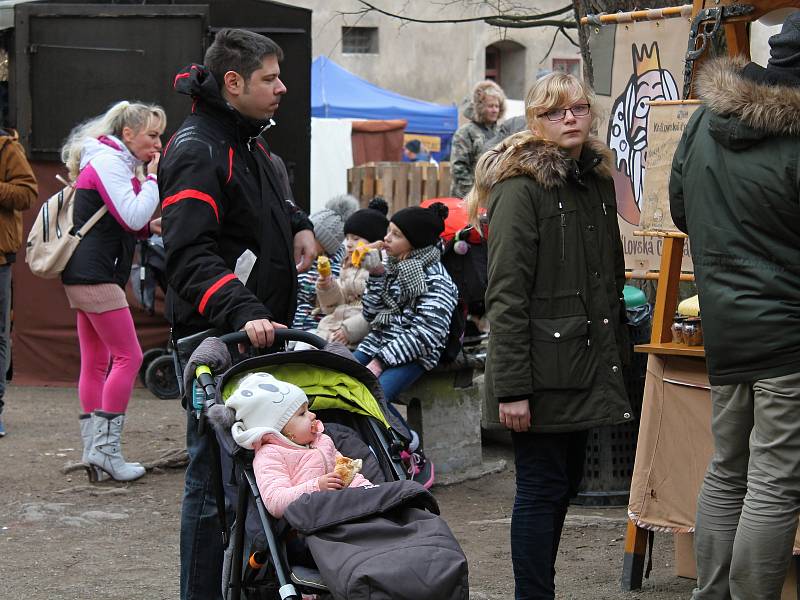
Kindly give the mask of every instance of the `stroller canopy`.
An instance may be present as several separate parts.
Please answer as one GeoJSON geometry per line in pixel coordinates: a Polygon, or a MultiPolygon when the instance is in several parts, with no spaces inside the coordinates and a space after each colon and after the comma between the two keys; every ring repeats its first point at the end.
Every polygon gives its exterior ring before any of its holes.
{"type": "Polygon", "coordinates": [[[377,401],[365,385],[350,375],[319,366],[302,363],[291,363],[266,366],[237,374],[224,385],[222,392],[223,401],[227,401],[243,377],[252,372],[267,372],[280,380],[289,382],[301,388],[309,398],[309,407],[315,410],[332,409],[341,409],[358,414],[374,417],[386,427],[390,427],[377,401]]]}

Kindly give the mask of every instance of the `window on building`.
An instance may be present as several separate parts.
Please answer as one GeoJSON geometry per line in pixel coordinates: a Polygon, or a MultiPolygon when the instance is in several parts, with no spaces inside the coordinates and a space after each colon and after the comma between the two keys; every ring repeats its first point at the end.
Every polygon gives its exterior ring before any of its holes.
{"type": "Polygon", "coordinates": [[[503,88],[507,97],[512,98],[524,98],[526,88],[526,50],[524,46],[512,40],[504,39],[487,46],[485,50],[485,64],[484,77],[495,82],[503,88]]]}
{"type": "Polygon", "coordinates": [[[499,48],[495,46],[487,46],[485,54],[485,79],[499,82],[500,78],[501,62],[501,53],[499,48]]]}
{"type": "Polygon", "coordinates": [[[378,27],[342,27],[342,52],[346,54],[377,54],[379,50],[378,47],[378,27]]]}
{"type": "Polygon", "coordinates": [[[581,71],[580,59],[576,58],[552,58],[552,70],[555,72],[563,72],[579,78],[582,76],[581,71]]]}

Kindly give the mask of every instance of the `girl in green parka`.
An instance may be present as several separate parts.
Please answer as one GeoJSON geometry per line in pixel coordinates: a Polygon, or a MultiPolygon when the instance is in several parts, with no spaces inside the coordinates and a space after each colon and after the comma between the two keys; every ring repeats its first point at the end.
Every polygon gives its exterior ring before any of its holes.
{"type": "Polygon", "coordinates": [[[589,135],[595,116],[592,109],[593,93],[577,77],[555,72],[537,81],[526,98],[526,117],[529,130],[511,136],[483,155],[476,166],[475,183],[469,197],[473,219],[481,206],[489,206],[489,267],[486,306],[491,329],[486,371],[488,402],[498,402],[499,422],[512,431],[516,468],[516,496],[512,515],[511,542],[517,599],[554,599],[554,565],[569,498],[575,493],[582,478],[587,429],[631,420],[632,416],[622,377],[622,351],[627,345],[622,298],[624,263],[611,170],[613,162],[608,147],[589,135]]]}

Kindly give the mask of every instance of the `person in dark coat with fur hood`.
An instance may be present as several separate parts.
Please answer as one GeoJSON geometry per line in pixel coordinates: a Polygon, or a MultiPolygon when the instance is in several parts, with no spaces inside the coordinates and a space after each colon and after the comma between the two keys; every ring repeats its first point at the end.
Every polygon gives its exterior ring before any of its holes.
{"type": "Polygon", "coordinates": [[[698,497],[695,540],[698,579],[694,600],[779,599],[792,552],[800,502],[800,11],[786,19],[781,32],[770,38],[770,58],[766,68],[739,58],[720,58],[706,63],[696,76],[695,89],[702,104],[688,122],[674,156],[669,190],[672,217],[677,227],[689,234],[703,322],[706,362],[711,385],[712,423],[715,450],[698,497]]]}
{"type": "Polygon", "coordinates": [[[554,599],[554,566],[570,497],[576,493],[582,476],[588,428],[631,421],[632,415],[622,377],[622,357],[627,344],[622,296],[624,263],[611,170],[613,163],[608,147],[589,134],[594,118],[592,91],[574,76],[556,72],[537,81],[526,97],[527,130],[510,136],[479,159],[469,200],[471,216],[476,220],[480,206],[489,205],[487,315],[491,325],[485,377],[488,405],[497,404],[500,423],[511,430],[516,466],[516,496],[512,515],[511,540],[516,599],[554,599]]]}
{"type": "Polygon", "coordinates": [[[482,152],[486,140],[495,136],[498,122],[505,114],[505,94],[498,84],[487,79],[475,85],[471,98],[464,110],[464,116],[469,120],[457,130],[453,137],[450,161],[451,165],[451,179],[450,196],[464,198],[473,185],[475,165],[482,152]]]}

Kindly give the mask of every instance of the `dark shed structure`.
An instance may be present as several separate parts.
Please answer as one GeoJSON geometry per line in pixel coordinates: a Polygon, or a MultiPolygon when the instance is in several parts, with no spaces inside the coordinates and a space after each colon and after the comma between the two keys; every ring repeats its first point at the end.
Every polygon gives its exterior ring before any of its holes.
{"type": "MultiPolygon", "coordinates": [[[[277,125],[265,135],[271,149],[285,160],[297,203],[308,210],[310,183],[310,108],[311,14],[309,10],[265,0],[156,0],[0,1],[0,103],[3,124],[17,129],[39,180],[41,202],[58,190],[55,174],[64,172],[59,160],[59,150],[70,130],[78,123],[105,110],[112,102],[122,99],[156,102],[165,108],[169,120],[164,143],[191,109],[191,99],[173,92],[174,75],[190,62],[201,62],[216,32],[225,27],[246,28],[274,39],[285,52],[281,76],[289,91],[275,118],[277,125]]],[[[26,267],[22,250],[14,269],[14,314],[13,347],[14,381],[25,384],[73,384],[77,379],[80,363],[74,312],[69,308],[59,282],[34,278],[26,267]]],[[[143,349],[165,345],[168,333],[160,310],[151,318],[131,304],[143,349]]],[[[26,233],[35,217],[35,208],[26,214],[26,233]]]]}
{"type": "Polygon", "coordinates": [[[309,198],[311,15],[309,10],[263,0],[209,0],[205,2],[99,1],[77,3],[57,0],[0,3],[0,23],[9,55],[7,123],[18,128],[23,142],[33,160],[57,160],[60,147],[71,128],[80,121],[101,112],[118,99],[139,99],[159,103],[166,109],[170,126],[165,138],[179,125],[191,105],[186,98],[172,92],[174,73],[190,62],[200,62],[216,31],[226,27],[241,27],[271,37],[286,51],[281,73],[289,92],[276,117],[278,126],[269,132],[269,145],[287,163],[298,204],[306,207],[309,198]]]}

